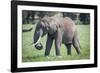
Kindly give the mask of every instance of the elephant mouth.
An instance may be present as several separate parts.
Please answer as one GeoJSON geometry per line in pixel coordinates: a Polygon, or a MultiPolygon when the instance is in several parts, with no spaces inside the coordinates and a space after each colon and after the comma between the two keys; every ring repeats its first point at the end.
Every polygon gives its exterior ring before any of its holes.
{"type": "Polygon", "coordinates": [[[41,38],[41,36],[40,36],[36,43],[31,44],[34,46],[39,43],[39,42],[41,38]]]}

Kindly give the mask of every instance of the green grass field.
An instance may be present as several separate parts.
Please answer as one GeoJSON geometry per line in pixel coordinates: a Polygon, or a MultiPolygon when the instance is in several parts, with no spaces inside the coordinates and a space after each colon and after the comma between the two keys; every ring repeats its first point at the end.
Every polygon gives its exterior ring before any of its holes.
{"type": "Polygon", "coordinates": [[[35,49],[35,47],[31,45],[32,43],[33,38],[35,27],[37,25],[33,25],[29,24],[27,25],[23,25],[23,29],[28,29],[32,27],[34,27],[34,29],[31,31],[27,32],[23,32],[22,35],[22,62],[30,62],[45,61],[52,61],[67,60],[74,60],[89,59],[90,57],[90,25],[75,25],[77,26],[78,34],[80,42],[81,48],[81,53],[82,54],[78,55],[73,47],[72,48],[72,54],[71,56],[67,55],[67,51],[66,47],[62,44],[61,48],[61,52],[62,58],[60,58],[56,57],[55,52],[55,48],[54,44],[53,44],[50,54],[50,59],[47,59],[44,55],[46,40],[47,39],[46,36],[42,38],[40,42],[43,44],[43,48],[44,48],[43,50],[39,50],[35,49]]]}

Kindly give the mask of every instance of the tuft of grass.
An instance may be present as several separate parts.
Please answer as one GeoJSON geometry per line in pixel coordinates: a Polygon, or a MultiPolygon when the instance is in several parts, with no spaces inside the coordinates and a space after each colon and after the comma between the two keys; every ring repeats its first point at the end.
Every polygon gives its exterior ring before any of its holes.
{"type": "Polygon", "coordinates": [[[77,26],[78,36],[80,41],[81,49],[81,54],[78,55],[73,47],[72,48],[72,54],[71,56],[67,55],[67,48],[62,44],[61,48],[61,52],[62,58],[60,58],[56,57],[55,52],[55,47],[54,43],[53,43],[50,54],[50,59],[48,59],[45,57],[44,56],[45,48],[47,37],[48,36],[43,37],[40,42],[43,44],[43,48],[44,48],[43,50],[39,50],[35,49],[35,47],[31,45],[33,41],[34,33],[36,25],[26,24],[28,25],[23,25],[23,29],[30,29],[28,28],[33,27],[33,30],[28,32],[23,32],[22,35],[22,62],[31,62],[46,61],[53,61],[68,60],[76,60],[89,59],[90,57],[90,25],[75,25],[77,26]]]}

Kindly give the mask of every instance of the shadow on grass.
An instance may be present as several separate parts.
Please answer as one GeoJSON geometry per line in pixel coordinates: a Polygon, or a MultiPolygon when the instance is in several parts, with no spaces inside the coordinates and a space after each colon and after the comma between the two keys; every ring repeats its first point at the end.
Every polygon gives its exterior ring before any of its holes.
{"type": "Polygon", "coordinates": [[[22,58],[24,58],[23,62],[31,62],[40,61],[42,57],[43,58],[46,58],[42,55],[34,55],[32,56],[27,56],[22,58]]]}
{"type": "Polygon", "coordinates": [[[28,32],[32,30],[33,28],[33,27],[29,29],[23,29],[22,32],[28,32]]]}
{"type": "Polygon", "coordinates": [[[30,57],[29,56],[25,58],[31,59],[34,58],[34,59],[43,57],[45,56],[39,55],[35,55],[30,57]]]}

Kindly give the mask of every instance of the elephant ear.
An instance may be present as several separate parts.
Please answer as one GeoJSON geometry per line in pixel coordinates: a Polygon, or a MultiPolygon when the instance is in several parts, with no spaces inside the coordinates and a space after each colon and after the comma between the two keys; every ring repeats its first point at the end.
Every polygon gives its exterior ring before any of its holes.
{"type": "Polygon", "coordinates": [[[61,23],[57,21],[56,22],[56,26],[57,30],[61,28],[61,23]]]}
{"type": "Polygon", "coordinates": [[[56,28],[57,31],[60,27],[61,29],[61,24],[60,19],[55,17],[55,18],[52,19],[56,28]]]}
{"type": "Polygon", "coordinates": [[[47,27],[49,26],[49,22],[51,22],[51,21],[50,17],[46,16],[41,19],[42,26],[47,27]]]}
{"type": "Polygon", "coordinates": [[[58,30],[61,26],[59,18],[53,17],[45,17],[42,19],[43,25],[46,29],[47,29],[49,33],[53,34],[54,32],[58,31],[58,30]]]}

